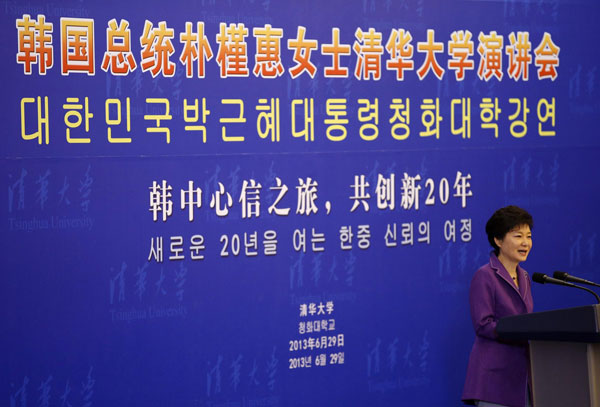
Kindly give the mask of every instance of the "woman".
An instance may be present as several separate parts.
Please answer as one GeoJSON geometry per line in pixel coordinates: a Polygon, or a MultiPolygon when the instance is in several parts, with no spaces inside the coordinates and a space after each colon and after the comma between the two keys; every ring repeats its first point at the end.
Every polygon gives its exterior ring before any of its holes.
{"type": "Polygon", "coordinates": [[[488,240],[494,249],[490,256],[489,263],[485,264],[475,274],[470,285],[470,309],[476,336],[469,360],[462,399],[467,404],[483,407],[503,406],[518,407],[530,406],[529,385],[529,361],[527,344],[505,343],[499,340],[496,331],[496,325],[499,318],[532,312],[533,306],[530,279],[526,271],[518,264],[525,261],[532,247],[531,232],[534,221],[528,212],[515,206],[507,206],[496,211],[488,221],[486,225],[488,240]]]}

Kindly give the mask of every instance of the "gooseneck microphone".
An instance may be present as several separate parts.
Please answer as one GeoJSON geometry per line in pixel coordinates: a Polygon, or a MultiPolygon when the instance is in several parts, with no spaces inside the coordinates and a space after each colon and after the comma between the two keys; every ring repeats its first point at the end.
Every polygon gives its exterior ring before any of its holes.
{"type": "Polygon", "coordinates": [[[589,285],[597,287],[600,287],[600,284],[581,278],[573,276],[570,275],[565,272],[560,271],[556,271],[552,274],[554,278],[569,282],[577,283],[582,284],[589,285]]]}
{"type": "Polygon", "coordinates": [[[560,279],[550,277],[545,274],[541,273],[533,273],[532,278],[533,281],[541,284],[545,284],[545,283],[561,285],[580,289],[588,292],[595,296],[596,300],[600,305],[600,296],[593,291],[585,287],[580,286],[560,279]]]}
{"type": "Polygon", "coordinates": [[[541,273],[533,273],[532,278],[533,281],[539,283],[543,284],[547,283],[567,286],[571,287],[575,287],[577,285],[564,281],[565,280],[550,277],[545,274],[541,273]]]}

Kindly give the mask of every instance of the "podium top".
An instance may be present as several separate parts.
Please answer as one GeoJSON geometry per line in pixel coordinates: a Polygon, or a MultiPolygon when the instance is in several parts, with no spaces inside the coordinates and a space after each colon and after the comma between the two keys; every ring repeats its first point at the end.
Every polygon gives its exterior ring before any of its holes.
{"type": "Polygon", "coordinates": [[[558,341],[600,343],[600,304],[577,307],[519,315],[502,318],[498,321],[496,330],[501,340],[514,340],[518,341],[529,340],[558,341]]]}

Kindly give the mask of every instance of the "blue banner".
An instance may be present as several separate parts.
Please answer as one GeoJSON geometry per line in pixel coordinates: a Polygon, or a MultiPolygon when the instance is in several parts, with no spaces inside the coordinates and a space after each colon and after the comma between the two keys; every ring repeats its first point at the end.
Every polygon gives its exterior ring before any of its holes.
{"type": "MultiPolygon", "coordinates": [[[[599,111],[598,57],[591,44],[598,36],[599,5],[594,1],[459,1],[422,0],[342,2],[196,1],[179,4],[153,0],[142,2],[4,2],[0,4],[4,139],[2,150],[2,246],[0,398],[8,406],[205,406],[458,405],[474,333],[469,318],[468,289],[473,272],[488,260],[490,251],[483,225],[496,208],[512,204],[525,208],[534,216],[533,251],[523,267],[531,273],[561,270],[595,281],[600,280],[597,209],[600,205],[597,160],[600,144],[594,130],[599,111]]],[[[592,303],[593,297],[561,287],[534,286],[535,311],[592,303]]]]}

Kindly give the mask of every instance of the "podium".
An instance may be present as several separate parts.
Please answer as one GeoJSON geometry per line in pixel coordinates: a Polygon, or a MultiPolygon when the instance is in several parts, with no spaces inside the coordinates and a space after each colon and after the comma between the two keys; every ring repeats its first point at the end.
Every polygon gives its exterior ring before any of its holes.
{"type": "Polygon", "coordinates": [[[600,304],[593,305],[513,316],[500,319],[497,325],[497,332],[501,341],[529,341],[534,407],[600,407],[600,304]]]}

